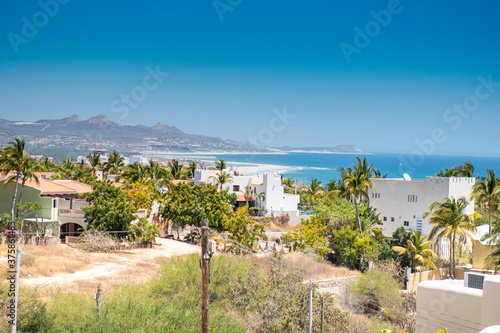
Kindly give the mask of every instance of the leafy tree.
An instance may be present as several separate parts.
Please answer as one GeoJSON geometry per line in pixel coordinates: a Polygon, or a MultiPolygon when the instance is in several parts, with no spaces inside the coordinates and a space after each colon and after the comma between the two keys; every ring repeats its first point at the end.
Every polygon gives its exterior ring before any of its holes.
{"type": "Polygon", "coordinates": [[[164,218],[181,223],[185,225],[201,226],[202,220],[208,218],[210,227],[220,231],[227,230],[228,226],[229,220],[233,213],[233,209],[227,200],[227,195],[225,191],[219,192],[216,186],[212,185],[198,185],[192,186],[188,184],[179,184],[176,186],[172,187],[168,194],[162,214],[164,218]]]}
{"type": "Polygon", "coordinates": [[[339,230],[334,233],[332,241],[333,241],[332,246],[335,252],[337,259],[341,261],[345,265],[351,268],[362,269],[366,265],[365,259],[370,256],[372,249],[372,236],[362,232],[361,234],[350,226],[346,227],[346,228],[339,230]]]}
{"type": "Polygon", "coordinates": [[[287,233],[283,234],[286,243],[291,243],[296,251],[301,251],[310,248],[314,250],[316,254],[323,256],[329,253],[327,234],[328,227],[324,218],[319,215],[314,215],[307,219],[302,219],[300,227],[287,233]]]}
{"type": "Polygon", "coordinates": [[[411,268],[412,272],[416,271],[416,264],[426,265],[433,269],[437,268],[432,261],[432,259],[437,257],[436,253],[432,249],[432,242],[427,240],[427,236],[421,236],[421,230],[418,231],[412,231],[411,235],[411,239],[407,241],[406,247],[397,246],[393,246],[392,249],[402,255],[406,253],[409,253],[411,257],[411,268]]]}
{"type": "MultiPolygon", "coordinates": [[[[227,228],[230,232],[230,238],[247,249],[252,249],[256,241],[260,238],[264,236],[264,226],[260,224],[256,223],[250,218],[250,214],[248,212],[248,206],[246,206],[238,209],[236,213],[229,221],[227,228]]],[[[236,252],[237,253],[247,252],[245,250],[238,246],[235,246],[236,252]]]]}
{"type": "Polygon", "coordinates": [[[487,169],[488,177],[482,177],[480,181],[474,185],[471,196],[471,199],[475,199],[478,204],[483,204],[488,207],[489,225],[489,233],[491,236],[492,228],[492,212],[496,211],[500,202],[500,180],[496,176],[492,169],[487,169]]]}
{"type": "MultiPolygon", "coordinates": [[[[135,218],[134,214],[136,210],[130,203],[129,199],[125,195],[121,189],[107,183],[99,182],[95,184],[92,192],[85,194],[86,201],[91,205],[87,207],[82,208],[85,213],[85,218],[89,225],[89,229],[93,229],[101,231],[128,231],[132,222],[135,218]]],[[[121,234],[117,234],[117,237],[126,237],[125,233],[121,234]]]]}
{"type": "Polygon", "coordinates": [[[147,209],[147,215],[149,216],[153,202],[158,197],[156,189],[152,184],[144,180],[140,180],[126,185],[123,191],[126,196],[130,199],[130,203],[136,210],[141,209],[147,209]]]}
{"type": "Polygon", "coordinates": [[[437,236],[440,237],[447,237],[450,241],[450,276],[455,277],[455,245],[457,241],[464,242],[467,237],[471,238],[470,233],[475,230],[475,226],[471,217],[464,213],[464,211],[468,204],[467,200],[463,197],[457,199],[453,198],[448,198],[443,202],[435,202],[430,206],[430,210],[424,213],[424,217],[430,215],[429,223],[434,225],[428,238],[432,239],[437,236]]]}
{"type": "Polygon", "coordinates": [[[188,178],[194,178],[194,173],[198,166],[196,162],[195,161],[191,161],[189,164],[188,169],[188,178]]]}

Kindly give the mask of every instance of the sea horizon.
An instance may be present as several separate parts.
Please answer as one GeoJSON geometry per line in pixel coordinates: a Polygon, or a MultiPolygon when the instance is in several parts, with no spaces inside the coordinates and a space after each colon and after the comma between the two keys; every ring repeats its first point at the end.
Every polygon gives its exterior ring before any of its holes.
{"type": "MultiPolygon", "coordinates": [[[[387,178],[402,178],[405,173],[414,179],[424,179],[428,176],[434,176],[437,172],[471,161],[475,168],[474,175],[486,176],[486,169],[491,169],[500,172],[500,157],[463,156],[443,155],[428,155],[412,156],[395,153],[321,153],[308,152],[248,153],[214,153],[161,154],[161,156],[188,156],[192,159],[199,156],[203,161],[221,159],[226,160],[231,167],[232,162],[247,164],[269,165],[270,169],[260,168],[270,172],[274,171],[279,174],[283,174],[287,178],[291,178],[304,183],[310,182],[311,178],[317,178],[325,186],[331,179],[340,180],[340,172],[336,171],[340,167],[348,167],[356,162],[356,157],[366,157],[368,164],[380,170],[382,175],[387,174],[387,178]],[[279,166],[278,171],[271,166],[279,166]]],[[[260,174],[265,171],[261,171],[253,174],[260,174]]]]}

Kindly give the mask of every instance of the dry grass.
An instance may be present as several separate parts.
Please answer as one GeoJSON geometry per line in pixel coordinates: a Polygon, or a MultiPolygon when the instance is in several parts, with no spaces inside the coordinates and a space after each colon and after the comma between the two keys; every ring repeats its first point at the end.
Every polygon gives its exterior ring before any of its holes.
{"type": "Polygon", "coordinates": [[[264,227],[265,231],[282,232],[289,232],[301,226],[299,225],[285,224],[281,225],[275,224],[272,222],[269,223],[264,225],[264,227]]]}
{"type": "Polygon", "coordinates": [[[306,281],[310,279],[315,280],[321,280],[352,276],[361,274],[359,271],[350,269],[345,267],[337,267],[323,260],[317,258],[313,253],[309,254],[298,252],[293,252],[283,257],[285,264],[292,268],[304,270],[305,274],[304,279],[306,281]]]}
{"type": "MultiPolygon", "coordinates": [[[[32,277],[51,276],[63,273],[74,273],[78,271],[89,269],[92,258],[88,256],[83,255],[77,250],[65,246],[57,245],[41,246],[23,245],[21,255],[21,263],[20,278],[32,277]]],[[[6,246],[2,245],[0,252],[3,258],[7,256],[6,246]]]]}

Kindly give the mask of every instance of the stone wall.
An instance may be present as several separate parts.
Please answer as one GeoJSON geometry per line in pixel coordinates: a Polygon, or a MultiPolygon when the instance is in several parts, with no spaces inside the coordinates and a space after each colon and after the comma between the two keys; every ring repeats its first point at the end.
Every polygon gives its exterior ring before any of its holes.
{"type": "Polygon", "coordinates": [[[317,288],[318,292],[328,292],[336,296],[340,303],[344,303],[348,285],[353,281],[359,278],[362,275],[353,276],[331,279],[321,280],[313,282],[317,288]]]}

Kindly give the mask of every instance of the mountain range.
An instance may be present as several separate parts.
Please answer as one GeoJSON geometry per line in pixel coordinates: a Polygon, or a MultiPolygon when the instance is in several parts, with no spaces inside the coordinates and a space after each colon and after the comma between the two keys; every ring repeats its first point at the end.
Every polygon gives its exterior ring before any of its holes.
{"type": "Polygon", "coordinates": [[[62,148],[74,150],[91,150],[100,147],[104,149],[114,149],[122,151],[142,153],[147,152],[229,152],[240,151],[244,152],[267,151],[307,151],[343,152],[347,153],[362,152],[355,146],[351,145],[323,148],[295,148],[291,147],[273,148],[258,148],[247,142],[241,142],[200,135],[187,134],[177,128],[177,127],[159,123],[151,127],[140,125],[133,126],[120,124],[112,121],[104,114],[85,120],[74,114],[66,118],[60,119],[43,119],[35,122],[25,121],[11,121],[0,118],[0,142],[7,142],[17,136],[23,137],[32,150],[43,150],[47,148],[62,148]]]}

